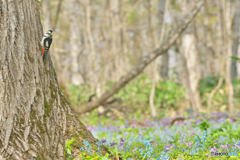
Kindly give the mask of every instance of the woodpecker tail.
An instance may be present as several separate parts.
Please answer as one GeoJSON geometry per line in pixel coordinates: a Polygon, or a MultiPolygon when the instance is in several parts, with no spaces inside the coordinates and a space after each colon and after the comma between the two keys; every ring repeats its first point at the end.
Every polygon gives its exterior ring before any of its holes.
{"type": "Polygon", "coordinates": [[[45,61],[47,56],[47,53],[45,52],[42,57],[42,60],[45,61]]]}
{"type": "Polygon", "coordinates": [[[45,52],[42,57],[43,61],[45,61],[47,57],[47,54],[45,52]]]}

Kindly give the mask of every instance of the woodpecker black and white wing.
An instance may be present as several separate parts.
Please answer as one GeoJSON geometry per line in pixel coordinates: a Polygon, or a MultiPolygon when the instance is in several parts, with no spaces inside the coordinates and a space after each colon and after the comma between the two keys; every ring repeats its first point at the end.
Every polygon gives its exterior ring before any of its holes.
{"type": "Polygon", "coordinates": [[[44,52],[46,52],[46,54],[49,50],[52,42],[52,38],[48,37],[44,39],[43,44],[44,48],[44,52]]]}
{"type": "Polygon", "coordinates": [[[43,53],[43,58],[42,56],[43,60],[45,59],[48,52],[51,46],[52,42],[52,37],[53,33],[52,30],[49,30],[43,37],[41,42],[43,53]]]}

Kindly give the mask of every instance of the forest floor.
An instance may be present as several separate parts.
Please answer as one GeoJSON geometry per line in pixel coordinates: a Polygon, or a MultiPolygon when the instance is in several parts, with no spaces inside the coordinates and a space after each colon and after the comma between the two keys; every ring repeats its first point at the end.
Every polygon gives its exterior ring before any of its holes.
{"type": "MultiPolygon", "coordinates": [[[[191,159],[238,159],[240,152],[240,117],[235,116],[237,119],[229,119],[226,113],[217,113],[205,114],[201,113],[192,115],[186,114],[179,115],[179,118],[171,118],[167,117],[143,120],[144,118],[137,115],[125,117],[124,115],[117,118],[109,118],[105,116],[98,117],[97,111],[85,116],[85,121],[88,128],[97,139],[99,139],[99,142],[108,147],[115,159],[137,160],[142,159],[146,160],[151,159],[161,160],[174,159],[180,160],[191,159]],[[218,155],[213,155],[213,153],[218,155]]],[[[97,155],[91,156],[86,154],[80,155],[86,159],[108,159],[108,155],[104,157],[101,157],[97,155]]],[[[87,146],[81,150],[87,150],[87,146]]]]}
{"type": "MultiPolygon", "coordinates": [[[[80,119],[87,127],[91,132],[95,138],[99,139],[98,147],[104,145],[110,150],[111,154],[99,157],[100,153],[91,155],[91,146],[85,141],[85,147],[80,148],[82,160],[95,159],[137,160],[142,159],[149,160],[154,159],[159,160],[174,159],[178,160],[193,159],[240,159],[240,105],[239,97],[240,95],[240,80],[233,80],[234,92],[235,114],[233,119],[229,119],[227,111],[227,96],[224,84],[213,98],[212,109],[216,111],[215,113],[208,113],[203,109],[197,114],[193,114],[191,109],[184,96],[185,89],[173,80],[163,82],[159,81],[156,85],[154,104],[158,112],[158,117],[151,118],[149,103],[149,97],[151,89],[151,81],[143,77],[132,82],[115,94],[114,98],[120,98],[121,101],[110,105],[106,105],[102,108],[80,117],[80,119]]],[[[88,100],[89,86],[81,87],[69,86],[69,90],[65,92],[74,107],[80,106],[88,100]]],[[[209,77],[200,81],[199,90],[203,107],[205,109],[208,98],[209,94],[216,86],[218,79],[209,77]]],[[[113,83],[108,83],[107,90],[113,83]]]]}

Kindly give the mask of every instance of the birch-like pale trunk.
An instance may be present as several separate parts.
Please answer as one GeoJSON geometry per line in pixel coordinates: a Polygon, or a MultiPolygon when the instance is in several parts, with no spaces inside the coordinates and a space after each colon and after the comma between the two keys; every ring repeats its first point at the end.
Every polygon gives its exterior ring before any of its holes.
{"type": "Polygon", "coordinates": [[[222,0],[224,22],[225,34],[226,34],[225,38],[226,50],[226,66],[225,77],[226,91],[228,95],[228,101],[229,115],[230,117],[233,116],[234,112],[234,108],[233,99],[234,93],[232,81],[231,76],[231,65],[232,47],[233,41],[231,36],[232,32],[232,24],[233,14],[232,9],[233,9],[231,4],[230,1],[226,0],[222,0]]]}
{"type": "MultiPolygon", "coordinates": [[[[167,1],[167,3],[166,0],[159,0],[159,21],[158,25],[159,33],[158,39],[159,38],[158,44],[162,44],[164,35],[165,27],[165,23],[164,23],[166,15],[166,11],[168,11],[164,8],[167,8],[168,0],[167,1]]],[[[158,65],[158,59],[155,59],[153,63],[151,68],[152,70],[152,85],[149,100],[151,111],[153,117],[157,116],[157,113],[154,104],[154,99],[156,83],[157,79],[158,65]]],[[[148,10],[149,14],[149,34],[150,32],[149,36],[151,39],[150,43],[153,44],[152,46],[151,44],[151,48],[153,48],[153,45],[156,47],[156,43],[154,39],[152,25],[151,20],[151,16],[150,7],[149,8],[148,10]]],[[[162,59],[165,59],[167,62],[162,62],[163,65],[168,68],[168,56],[167,52],[165,55],[164,53],[162,59]],[[167,61],[166,59],[167,57],[167,61]]],[[[149,6],[152,6],[151,5],[151,1],[149,1],[149,6]]],[[[161,72],[162,74],[162,69],[161,72]]]]}
{"type": "Polygon", "coordinates": [[[44,32],[47,32],[48,30],[52,30],[51,17],[51,5],[50,0],[43,0],[42,3],[43,10],[44,24],[43,29],[44,27],[44,32]]]}
{"type": "MultiPolygon", "coordinates": [[[[47,55],[46,64],[42,60],[42,52],[37,37],[43,37],[43,31],[40,17],[38,1],[26,0],[17,1],[7,0],[0,0],[0,152],[0,160],[6,160],[8,159],[15,160],[41,159],[46,160],[52,159],[57,160],[63,159],[63,155],[66,141],[72,139],[76,139],[71,145],[74,149],[73,154],[79,152],[79,148],[84,147],[83,140],[89,141],[93,148],[98,148],[96,143],[97,141],[87,129],[79,120],[77,115],[73,111],[69,103],[64,96],[59,86],[56,74],[54,70],[50,55],[47,55]]],[[[103,146],[101,153],[104,154],[109,151],[103,146]]],[[[96,152],[96,150],[91,151],[96,152]]]]}
{"type": "Polygon", "coordinates": [[[79,85],[84,83],[84,82],[79,70],[80,66],[79,65],[78,58],[80,55],[83,49],[83,45],[81,41],[81,30],[80,26],[81,22],[79,18],[80,16],[79,12],[80,8],[80,5],[78,1],[76,0],[69,2],[70,22],[70,32],[71,30],[70,43],[71,61],[71,83],[75,85],[79,85]]]}
{"type": "Polygon", "coordinates": [[[226,34],[225,36],[225,34],[223,14],[222,8],[223,8],[220,1],[219,0],[217,4],[219,8],[218,17],[218,24],[219,24],[216,30],[218,38],[219,37],[221,37],[217,41],[212,38],[210,40],[212,44],[215,43],[214,47],[213,45],[213,50],[215,50],[215,51],[219,57],[219,61],[218,61],[220,65],[219,66],[219,77],[217,86],[211,91],[208,97],[207,108],[207,109],[210,113],[212,110],[212,101],[214,96],[222,86],[224,80],[225,68],[226,60],[225,53],[223,49],[224,45],[225,47],[225,42],[224,42],[226,34]],[[215,47],[217,46],[223,46],[221,47],[215,47]]]}
{"type": "MultiPolygon", "coordinates": [[[[232,56],[237,57],[238,55],[239,39],[239,29],[240,21],[239,23],[240,15],[240,9],[239,11],[240,5],[240,1],[236,1],[236,5],[238,9],[236,9],[234,18],[233,23],[233,36],[234,34],[233,41],[232,52],[232,56]]],[[[238,62],[237,62],[233,60],[232,59],[231,70],[231,78],[236,78],[237,76],[237,63],[240,63],[238,62]]]]}
{"type": "Polygon", "coordinates": [[[114,79],[117,80],[123,75],[123,70],[124,66],[123,61],[123,57],[121,41],[121,31],[120,14],[120,6],[121,0],[110,0],[111,21],[111,45],[112,53],[110,54],[114,55],[114,65],[113,63],[114,69],[114,79]]]}
{"type": "MultiPolygon", "coordinates": [[[[200,95],[198,89],[199,79],[200,81],[199,64],[198,54],[197,45],[197,41],[193,31],[193,24],[190,24],[183,35],[181,39],[181,45],[183,57],[185,59],[186,63],[186,67],[183,66],[184,69],[186,69],[188,70],[184,72],[188,72],[188,77],[184,77],[183,76],[184,83],[185,85],[189,85],[190,88],[187,90],[189,99],[193,99],[192,104],[192,106],[195,111],[200,109],[201,108],[201,104],[200,95]],[[189,83],[185,82],[187,78],[189,79],[189,83]]],[[[189,1],[187,0],[183,0],[181,1],[183,14],[185,14],[189,12],[189,1]]],[[[186,86],[187,88],[189,87],[187,86],[186,86]]]]}
{"type": "MultiPolygon", "coordinates": [[[[155,87],[156,83],[157,65],[157,63],[155,59],[151,65],[149,65],[150,72],[152,77],[152,85],[149,100],[149,102],[151,113],[152,116],[155,117],[157,116],[157,113],[154,104],[155,87]]],[[[156,44],[153,33],[152,23],[151,4],[151,0],[149,0],[146,7],[148,12],[148,50],[150,51],[151,49],[156,47],[156,44]]]]}
{"type": "MultiPolygon", "coordinates": [[[[169,2],[167,1],[169,0],[159,0],[159,8],[158,6],[159,10],[159,43],[162,43],[164,35],[165,28],[164,25],[166,14],[166,9],[165,9],[167,6],[169,2]]],[[[164,54],[162,56],[161,64],[162,63],[160,72],[161,74],[161,76],[165,81],[168,77],[168,73],[169,57],[168,53],[164,54]]]]}

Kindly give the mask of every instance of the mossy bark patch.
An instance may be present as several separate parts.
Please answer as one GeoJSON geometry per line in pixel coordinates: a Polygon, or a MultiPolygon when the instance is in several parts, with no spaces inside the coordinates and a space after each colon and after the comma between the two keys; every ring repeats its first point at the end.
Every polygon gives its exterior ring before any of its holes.
{"type": "Polygon", "coordinates": [[[38,89],[37,88],[36,95],[39,97],[41,97],[41,91],[38,89]]]}
{"type": "Polygon", "coordinates": [[[48,116],[49,116],[51,112],[53,107],[51,103],[50,105],[47,101],[45,95],[44,98],[44,107],[45,115],[48,116]]]}

